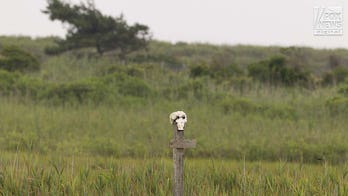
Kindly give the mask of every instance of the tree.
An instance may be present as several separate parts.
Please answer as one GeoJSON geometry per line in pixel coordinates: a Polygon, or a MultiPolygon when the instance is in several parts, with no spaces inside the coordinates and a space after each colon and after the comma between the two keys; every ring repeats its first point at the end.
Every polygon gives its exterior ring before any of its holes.
{"type": "Polygon", "coordinates": [[[130,52],[145,48],[150,38],[149,28],[145,25],[139,24],[137,23],[131,26],[127,24],[122,15],[118,17],[114,17],[103,15],[100,11],[95,8],[93,1],[87,1],[87,4],[82,3],[79,5],[71,5],[60,0],[47,0],[48,4],[43,13],[48,14],[51,20],[53,21],[57,20],[68,26],[66,38],[57,40],[58,47],[53,48],[49,48],[45,51],[52,54],[59,53],[69,50],[90,47],[94,47],[99,54],[102,55],[106,52],[116,50],[121,59],[125,59],[126,55],[130,52]]]}

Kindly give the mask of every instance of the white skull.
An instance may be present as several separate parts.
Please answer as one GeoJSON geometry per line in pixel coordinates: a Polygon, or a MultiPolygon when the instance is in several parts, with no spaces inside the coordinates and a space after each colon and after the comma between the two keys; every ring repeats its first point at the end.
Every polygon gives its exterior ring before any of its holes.
{"type": "Polygon", "coordinates": [[[170,119],[170,123],[173,124],[175,123],[179,131],[183,131],[184,129],[185,124],[187,121],[187,115],[182,111],[178,111],[171,113],[169,117],[170,119]]]}

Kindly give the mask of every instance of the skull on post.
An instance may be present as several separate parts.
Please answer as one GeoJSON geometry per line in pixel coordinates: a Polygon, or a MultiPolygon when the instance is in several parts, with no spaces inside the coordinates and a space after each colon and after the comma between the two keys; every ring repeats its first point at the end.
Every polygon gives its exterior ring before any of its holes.
{"type": "Polygon", "coordinates": [[[184,127],[186,122],[187,122],[187,114],[186,116],[185,112],[181,111],[178,111],[171,113],[169,117],[170,117],[170,122],[171,124],[175,124],[177,127],[179,132],[180,131],[184,131],[184,127]]]}

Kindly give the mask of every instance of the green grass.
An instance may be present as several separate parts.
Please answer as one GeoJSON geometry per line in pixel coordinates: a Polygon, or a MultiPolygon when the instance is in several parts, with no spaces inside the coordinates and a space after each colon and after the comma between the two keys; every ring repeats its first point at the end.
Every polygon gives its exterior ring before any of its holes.
{"type": "Polygon", "coordinates": [[[261,91],[257,94],[252,93],[244,95],[251,101],[232,101],[232,110],[226,110],[217,103],[201,101],[188,101],[180,100],[175,102],[147,99],[149,100],[126,99],[115,104],[86,104],[51,106],[44,103],[34,103],[30,100],[25,100],[13,98],[1,98],[0,107],[0,147],[2,151],[13,152],[30,152],[44,154],[56,153],[62,155],[78,154],[123,157],[168,157],[170,152],[166,147],[172,135],[171,126],[167,116],[174,110],[184,110],[188,115],[188,121],[185,134],[187,138],[197,138],[198,142],[197,149],[188,152],[189,157],[224,158],[240,160],[244,157],[248,160],[253,161],[261,160],[276,161],[281,160],[317,163],[322,159],[332,163],[341,163],[347,161],[348,137],[346,130],[348,126],[345,113],[331,114],[329,109],[325,106],[326,100],[331,97],[331,90],[321,89],[300,94],[296,92],[287,92],[282,89],[275,89],[272,93],[267,91],[261,91]]]}
{"type": "MultiPolygon", "coordinates": [[[[93,195],[172,195],[172,177],[173,169],[172,160],[160,158],[156,159],[119,159],[111,157],[89,156],[59,156],[52,154],[44,156],[30,153],[4,153],[0,159],[0,193],[6,195],[93,195]]],[[[241,162],[223,160],[193,159],[187,158],[185,162],[185,175],[184,179],[185,195],[319,195],[346,195],[348,191],[347,179],[348,167],[343,165],[333,167],[324,162],[319,165],[292,163],[282,161],[274,162],[241,162]]]]}

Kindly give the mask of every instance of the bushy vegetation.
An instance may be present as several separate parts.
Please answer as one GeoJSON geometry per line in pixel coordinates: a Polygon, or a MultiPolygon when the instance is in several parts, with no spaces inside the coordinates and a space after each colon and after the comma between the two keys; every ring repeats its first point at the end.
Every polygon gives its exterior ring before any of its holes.
{"type": "Polygon", "coordinates": [[[96,77],[83,79],[71,82],[57,83],[48,82],[38,78],[31,77],[17,73],[12,73],[5,71],[0,71],[0,91],[2,95],[18,96],[19,99],[29,99],[34,102],[63,103],[75,104],[78,103],[86,103],[90,102],[95,104],[112,102],[117,103],[117,96],[128,96],[146,98],[154,94],[150,87],[142,80],[122,73],[117,73],[97,78],[96,77]]]}
{"type": "Polygon", "coordinates": [[[38,59],[29,53],[23,50],[16,46],[5,46],[1,49],[0,54],[0,69],[2,69],[13,72],[15,71],[26,72],[31,71],[35,71],[39,70],[40,67],[38,59]]]}
{"type": "Polygon", "coordinates": [[[345,81],[348,76],[348,68],[341,66],[339,66],[328,72],[324,73],[323,78],[323,84],[328,85],[333,85],[341,83],[345,81]]]}
{"type": "MultiPolygon", "coordinates": [[[[63,111],[57,119],[61,118],[67,113],[76,111],[76,117],[90,112],[110,114],[109,121],[121,125],[127,122],[110,118],[124,113],[135,118],[131,122],[142,122],[140,115],[134,115],[138,112],[145,116],[161,119],[173,110],[182,109],[202,120],[194,120],[203,123],[191,128],[203,131],[215,130],[216,140],[202,138],[202,147],[192,152],[191,156],[200,157],[212,156],[239,159],[244,156],[249,160],[277,160],[281,158],[294,161],[316,162],[316,158],[324,156],[333,163],[346,161],[346,146],[343,142],[341,148],[331,147],[330,143],[340,144],[331,135],[344,134],[345,120],[347,109],[346,86],[321,88],[320,83],[309,89],[307,84],[312,82],[312,73],[303,71],[292,66],[289,62],[296,62],[289,52],[267,58],[244,67],[230,62],[230,58],[223,58],[218,55],[198,66],[183,65],[179,70],[176,63],[172,68],[171,60],[164,63],[149,60],[123,64],[111,56],[100,57],[96,56],[78,55],[68,53],[55,57],[46,57],[41,46],[42,66],[38,73],[0,71],[0,90],[3,101],[2,110],[11,114],[11,108],[16,107],[17,111],[23,109],[21,114],[24,130],[13,135],[3,132],[5,138],[23,138],[17,141],[26,141],[20,149],[30,149],[26,143],[38,142],[35,149],[39,152],[62,152],[56,148],[47,148],[37,140],[31,141],[33,136],[37,137],[25,119],[25,107],[41,109],[43,116],[37,115],[35,121],[42,125],[53,110],[60,107],[63,111]],[[255,129],[264,134],[253,142],[248,133],[256,132],[255,129]],[[210,118],[216,120],[216,127],[208,124],[210,118]],[[310,142],[303,142],[298,139],[307,137],[310,142]],[[280,134],[281,130],[292,139],[282,138],[285,134],[280,134]],[[298,138],[293,136],[294,131],[300,134],[298,138]],[[247,128],[240,124],[247,124],[251,126],[247,128]],[[213,145],[218,139],[220,145],[213,145]],[[318,136],[311,132],[314,128],[318,136]],[[282,123],[287,125],[285,132],[282,123]],[[229,147],[232,140],[234,148],[229,147]],[[228,132],[232,137],[225,137],[228,132]],[[157,109],[160,115],[154,114],[157,109]],[[115,112],[112,108],[118,108],[115,112]],[[324,137],[326,142],[321,141],[324,137]]],[[[120,156],[142,156],[146,151],[149,156],[164,156],[168,151],[164,149],[152,152],[150,147],[138,146],[143,142],[147,142],[146,136],[132,148],[127,148],[126,143],[131,141],[123,139],[124,145],[119,139],[107,140],[102,132],[76,144],[75,149],[85,148],[88,154],[116,154],[120,156]]],[[[122,135],[131,129],[136,136],[139,130],[148,135],[153,127],[143,128],[143,124],[134,124],[135,127],[110,128],[110,132],[116,128],[122,135]]],[[[172,46],[168,45],[166,50],[179,50],[188,59],[197,53],[185,51],[189,45],[181,44],[172,46]]],[[[97,130],[106,130],[102,122],[92,125],[97,130]]],[[[76,137],[85,130],[65,134],[76,137]]],[[[2,149],[14,149],[13,144],[5,144],[2,149]]],[[[158,130],[166,130],[169,126],[164,122],[158,130]]],[[[68,119],[63,118],[61,124],[70,124],[68,119]]],[[[149,51],[149,55],[157,55],[155,49],[149,51]]],[[[89,124],[87,119],[80,119],[85,125],[83,127],[89,124]]],[[[63,144],[60,148],[65,152],[69,151],[63,144]]],[[[44,129],[45,134],[53,134],[50,130],[44,129]]],[[[63,126],[60,130],[68,130],[71,128],[63,126]]],[[[30,47],[30,41],[26,40],[26,47],[30,47]]],[[[153,142],[160,149],[161,143],[153,142]]],[[[4,119],[3,123],[7,125],[10,121],[4,119]]],[[[170,134],[161,136],[168,139],[170,134]]],[[[60,140],[56,138],[51,145],[60,140]]],[[[179,63],[183,57],[178,57],[179,63]]],[[[11,117],[16,118],[14,113],[11,117]]]]}
{"type": "Polygon", "coordinates": [[[304,67],[295,67],[292,65],[287,65],[285,57],[279,56],[275,56],[267,60],[266,60],[253,64],[249,65],[248,70],[249,75],[253,78],[265,83],[272,85],[281,85],[292,86],[296,85],[301,86],[308,86],[312,82],[310,76],[309,72],[303,71],[304,67]]]}

